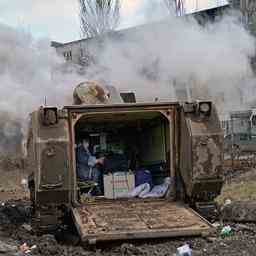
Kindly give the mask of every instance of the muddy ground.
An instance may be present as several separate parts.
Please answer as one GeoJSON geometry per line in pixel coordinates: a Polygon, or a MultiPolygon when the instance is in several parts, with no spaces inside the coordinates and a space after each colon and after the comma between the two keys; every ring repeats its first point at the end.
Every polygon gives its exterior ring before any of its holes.
{"type": "Polygon", "coordinates": [[[190,244],[193,251],[193,255],[232,255],[236,256],[247,255],[255,255],[256,241],[256,225],[248,223],[240,224],[228,223],[231,225],[233,232],[229,237],[221,237],[219,231],[213,237],[207,238],[199,238],[161,239],[155,240],[118,243],[106,244],[101,244],[90,248],[86,246],[78,245],[68,245],[67,241],[64,242],[63,237],[60,232],[57,237],[62,239],[58,243],[55,237],[51,235],[46,235],[39,237],[34,235],[28,230],[29,224],[29,217],[28,213],[29,206],[27,201],[14,201],[0,207],[0,220],[1,224],[0,235],[0,255],[14,255],[17,251],[18,246],[26,242],[29,246],[38,245],[30,255],[67,255],[71,256],[80,255],[107,256],[130,255],[128,256],[137,255],[175,255],[176,248],[186,243],[190,244]],[[26,222],[28,226],[24,225],[26,222]]]}
{"type": "Polygon", "coordinates": [[[17,199],[23,199],[27,197],[28,199],[28,192],[21,184],[22,179],[27,178],[27,174],[25,169],[25,165],[22,158],[20,157],[12,157],[4,155],[0,155],[0,178],[1,176],[0,183],[0,202],[17,199]]]}
{"type": "MultiPolygon", "coordinates": [[[[19,246],[25,242],[30,246],[34,245],[38,246],[28,255],[67,255],[71,256],[76,255],[110,256],[125,255],[167,255],[175,255],[176,249],[186,243],[190,244],[193,251],[193,255],[208,255],[206,256],[220,255],[247,256],[256,255],[256,225],[252,223],[223,223],[223,225],[230,225],[232,229],[232,234],[227,237],[221,237],[220,232],[220,226],[215,235],[209,238],[196,237],[192,238],[166,239],[112,243],[101,244],[96,247],[88,247],[80,244],[76,245],[70,243],[77,242],[75,233],[71,235],[67,236],[68,232],[59,232],[55,238],[53,235],[35,236],[30,229],[30,206],[26,191],[20,186],[20,182],[25,174],[14,164],[18,168],[14,168],[7,171],[0,171],[1,178],[0,185],[1,190],[0,195],[0,255],[17,255],[19,246]]],[[[224,202],[227,198],[233,201],[240,200],[239,195],[234,196],[234,192],[230,191],[230,186],[236,189],[238,185],[242,192],[243,185],[246,187],[247,182],[251,182],[256,176],[256,170],[242,171],[235,173],[230,172],[227,174],[228,178],[228,184],[224,186],[223,193],[219,199],[220,202],[224,202]]],[[[245,201],[246,195],[240,195],[245,201]]],[[[255,193],[256,187],[254,191],[248,191],[251,193],[255,193]]]]}

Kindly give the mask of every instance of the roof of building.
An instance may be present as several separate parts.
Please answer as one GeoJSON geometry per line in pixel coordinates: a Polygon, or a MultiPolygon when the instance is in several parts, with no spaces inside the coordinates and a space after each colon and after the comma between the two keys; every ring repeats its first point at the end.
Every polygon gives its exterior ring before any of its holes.
{"type": "Polygon", "coordinates": [[[163,21],[159,21],[159,22],[150,23],[148,24],[144,24],[133,27],[126,28],[124,29],[111,31],[107,32],[104,34],[99,36],[84,38],[77,40],[72,41],[64,43],[62,43],[54,41],[51,42],[51,46],[56,48],[72,44],[75,44],[99,38],[101,39],[105,37],[116,35],[121,35],[131,31],[133,31],[147,27],[158,24],[164,23],[163,21]]]}
{"type": "MultiPolygon", "coordinates": [[[[121,35],[128,32],[138,30],[143,29],[146,27],[150,27],[153,25],[157,25],[166,24],[166,19],[163,20],[151,23],[144,24],[136,26],[114,31],[107,32],[103,35],[98,36],[94,37],[83,38],[81,39],[68,42],[64,43],[53,41],[51,42],[51,46],[55,48],[61,47],[73,44],[79,44],[79,43],[94,39],[99,38],[103,39],[102,38],[115,35],[121,35]]],[[[217,9],[221,7],[225,7],[229,5],[229,4],[225,3],[228,1],[224,0],[222,1],[226,2],[221,5],[213,7],[208,7],[208,9],[198,10],[192,12],[184,15],[185,16],[193,14],[197,14],[201,12],[211,11],[212,10],[217,9]]]]}

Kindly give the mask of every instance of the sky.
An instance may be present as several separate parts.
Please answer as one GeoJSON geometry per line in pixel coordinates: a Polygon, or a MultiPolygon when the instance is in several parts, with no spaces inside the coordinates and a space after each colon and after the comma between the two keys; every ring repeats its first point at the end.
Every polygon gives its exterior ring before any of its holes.
{"type": "MultiPolygon", "coordinates": [[[[31,33],[36,38],[46,37],[52,40],[60,42],[68,42],[74,40],[80,39],[80,28],[78,14],[78,0],[0,0],[0,23],[6,24],[13,27],[21,28],[31,33]]],[[[146,18],[145,13],[148,15],[154,16],[157,11],[159,4],[163,4],[164,0],[122,0],[121,19],[119,29],[130,27],[145,23],[146,18]]],[[[212,6],[213,3],[223,2],[227,2],[227,0],[183,0],[186,5],[187,12],[193,12],[196,8],[203,9],[212,6]]]]}
{"type": "MultiPolygon", "coordinates": [[[[6,24],[15,27],[21,28],[31,33],[36,37],[45,37],[61,42],[65,42],[75,40],[80,38],[80,31],[78,15],[78,0],[0,0],[0,23],[6,24]]],[[[147,0],[122,0],[121,20],[120,27],[121,28],[137,25],[140,19],[138,9],[141,3],[147,0]]],[[[152,0],[155,1],[159,0],[152,0]]]]}

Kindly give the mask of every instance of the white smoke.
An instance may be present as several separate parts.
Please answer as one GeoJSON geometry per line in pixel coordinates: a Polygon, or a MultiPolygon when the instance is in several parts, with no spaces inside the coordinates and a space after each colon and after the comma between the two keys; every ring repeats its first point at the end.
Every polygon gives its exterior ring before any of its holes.
{"type": "MultiPolygon", "coordinates": [[[[60,106],[71,103],[73,89],[76,84],[87,79],[105,81],[124,91],[131,90],[136,92],[139,101],[151,101],[157,98],[161,100],[177,100],[176,90],[180,87],[192,89],[192,97],[205,98],[209,97],[216,101],[220,110],[227,110],[244,107],[241,97],[247,97],[249,102],[255,94],[255,80],[250,64],[250,59],[255,53],[255,39],[243,28],[237,15],[226,15],[222,19],[201,27],[192,17],[178,18],[173,16],[160,22],[152,23],[133,29],[123,31],[120,36],[105,36],[99,47],[94,40],[88,40],[88,47],[94,55],[96,61],[87,68],[85,75],[78,75],[79,68],[75,65],[71,66],[65,64],[64,59],[56,54],[55,49],[50,47],[50,40],[35,40],[30,34],[4,25],[0,25],[0,111],[5,113],[5,121],[0,123],[0,131],[8,140],[0,140],[1,147],[12,139],[16,133],[16,128],[11,128],[13,123],[17,128],[17,121],[23,124],[30,112],[43,105],[46,97],[47,105],[56,105],[60,106]]],[[[160,7],[149,5],[153,1],[143,1],[144,7],[139,10],[145,10],[141,15],[141,23],[156,21],[168,14],[160,7]]]]}
{"type": "Polygon", "coordinates": [[[40,40],[36,40],[28,33],[24,31],[14,29],[5,25],[0,25],[0,111],[1,115],[0,126],[0,149],[5,149],[7,145],[15,144],[15,140],[19,141],[21,137],[16,135],[25,129],[29,113],[37,109],[45,103],[45,98],[48,105],[57,105],[70,104],[72,101],[68,101],[72,96],[73,87],[79,82],[85,80],[79,76],[74,68],[67,66],[64,73],[65,60],[57,55],[55,49],[50,46],[50,41],[45,39],[40,40]]]}
{"type": "Polygon", "coordinates": [[[64,59],[58,56],[57,55],[54,48],[50,47],[50,41],[45,39],[41,40],[36,40],[29,34],[23,31],[19,31],[4,25],[0,25],[0,33],[1,37],[0,46],[0,80],[1,78],[0,88],[1,92],[0,97],[0,107],[1,111],[7,111],[22,116],[29,113],[40,105],[44,104],[45,96],[49,104],[56,104],[56,100],[59,99],[57,103],[63,102],[63,96],[67,93],[72,93],[72,88],[73,84],[74,72],[67,74],[61,73],[64,78],[60,81],[53,80],[57,68],[64,64],[64,59]],[[62,87],[60,89],[60,82],[62,87]]]}
{"type": "Polygon", "coordinates": [[[248,107],[246,103],[250,101],[250,96],[255,94],[255,80],[249,60],[255,55],[255,40],[241,23],[239,13],[230,12],[212,22],[202,26],[192,17],[176,17],[166,10],[162,0],[151,1],[143,0],[137,9],[136,22],[140,24],[148,24],[120,32],[120,40],[112,36],[106,37],[103,48],[102,46],[90,51],[97,52],[98,65],[90,65],[90,78],[98,80],[105,80],[124,90],[133,90],[137,92],[139,100],[152,100],[157,97],[162,100],[177,100],[175,90],[182,87],[186,88],[192,98],[209,98],[214,100],[219,107],[219,111],[226,111],[248,107]]]}
{"type": "MultiPolygon", "coordinates": [[[[161,100],[176,100],[175,92],[178,86],[191,88],[193,98],[210,98],[217,101],[220,111],[227,111],[231,109],[246,107],[246,103],[243,98],[248,97],[255,88],[255,80],[250,63],[250,58],[255,55],[255,40],[241,24],[239,15],[231,13],[212,23],[202,26],[197,23],[192,17],[179,18],[171,16],[164,20],[121,32],[120,40],[109,36],[105,41],[103,49],[98,50],[97,55],[99,66],[90,66],[91,74],[96,74],[90,77],[96,79],[106,80],[124,90],[131,89],[136,91],[140,100],[152,100],[157,97],[161,100]],[[100,67],[101,72],[95,72],[100,67]]],[[[167,13],[160,5],[151,5],[152,1],[144,1],[144,5],[147,5],[146,11],[141,17],[141,22],[160,20],[161,17],[166,17],[167,13]],[[152,8],[156,12],[151,12],[152,8]]]]}

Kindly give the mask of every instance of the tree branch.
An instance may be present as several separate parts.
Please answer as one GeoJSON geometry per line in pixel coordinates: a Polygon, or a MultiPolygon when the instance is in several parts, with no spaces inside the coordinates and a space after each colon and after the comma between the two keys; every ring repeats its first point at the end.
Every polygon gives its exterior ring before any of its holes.
{"type": "Polygon", "coordinates": [[[106,33],[106,32],[114,30],[118,25],[120,18],[121,0],[78,0],[80,9],[79,10],[81,31],[84,37],[90,37],[95,36],[106,33]]]}

